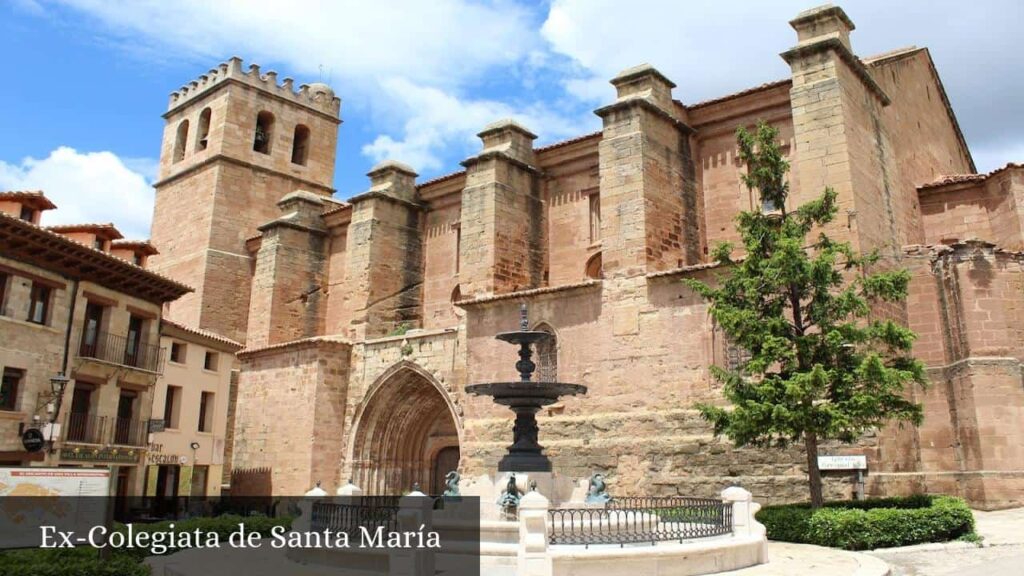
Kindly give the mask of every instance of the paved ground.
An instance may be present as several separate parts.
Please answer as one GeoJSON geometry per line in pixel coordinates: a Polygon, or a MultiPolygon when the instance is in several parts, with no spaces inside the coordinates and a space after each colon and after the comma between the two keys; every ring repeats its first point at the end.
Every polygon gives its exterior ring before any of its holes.
{"type": "Polygon", "coordinates": [[[808,545],[779,542],[770,542],[768,546],[769,562],[758,566],[722,573],[723,576],[886,576],[890,567],[883,561],[870,555],[808,545]]]}
{"type": "Polygon", "coordinates": [[[977,531],[983,538],[981,546],[965,543],[932,544],[874,551],[869,554],[887,562],[893,567],[892,576],[1019,576],[1024,574],[1024,508],[992,512],[975,512],[977,531]]]}
{"type": "MultiPolygon", "coordinates": [[[[776,542],[769,543],[769,563],[723,574],[732,576],[1024,576],[1024,508],[994,512],[976,512],[977,531],[984,539],[981,546],[962,542],[924,545],[857,553],[814,546],[776,542]]],[[[308,566],[298,568],[285,562],[282,555],[266,550],[246,553],[247,563],[243,566],[236,554],[226,551],[185,551],[166,558],[148,560],[154,567],[153,576],[188,574],[237,574],[247,576],[276,576],[280,575],[327,576],[340,573],[336,569],[308,566]],[[184,569],[192,563],[193,555],[203,556],[198,573],[184,569]]]]}

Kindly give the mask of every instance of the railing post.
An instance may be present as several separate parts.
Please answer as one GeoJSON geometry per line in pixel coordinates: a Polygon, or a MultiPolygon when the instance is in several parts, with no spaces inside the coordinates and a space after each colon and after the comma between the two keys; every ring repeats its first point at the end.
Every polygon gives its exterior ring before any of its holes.
{"type": "MultiPolygon", "coordinates": [[[[433,499],[418,490],[418,484],[412,492],[400,498],[397,518],[398,530],[403,532],[408,531],[423,532],[424,536],[432,529],[432,519],[433,499]]],[[[435,571],[435,552],[429,548],[419,549],[407,549],[403,548],[390,551],[388,576],[412,576],[433,575],[435,571]]]]}
{"type": "Polygon", "coordinates": [[[721,494],[723,503],[732,507],[733,536],[760,539],[761,543],[758,561],[762,563],[767,561],[767,543],[765,527],[755,519],[755,514],[761,508],[760,504],[753,502],[752,496],[750,492],[738,486],[733,486],[724,490],[721,494]]]}
{"type": "Polygon", "coordinates": [[[550,558],[547,554],[548,540],[548,518],[549,501],[539,492],[535,490],[529,492],[521,498],[518,509],[519,527],[519,548],[517,556],[518,565],[517,576],[552,576],[552,563],[550,558]]]}
{"type": "Polygon", "coordinates": [[[314,504],[318,502],[327,496],[327,492],[320,488],[318,481],[316,486],[304,494],[304,498],[299,503],[300,515],[293,523],[292,530],[296,532],[307,532],[311,531],[312,525],[312,512],[314,504]]]}

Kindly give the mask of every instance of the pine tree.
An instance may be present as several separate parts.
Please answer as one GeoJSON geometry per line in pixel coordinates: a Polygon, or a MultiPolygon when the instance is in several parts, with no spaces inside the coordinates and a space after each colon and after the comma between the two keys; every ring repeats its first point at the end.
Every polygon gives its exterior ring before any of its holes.
{"type": "Polygon", "coordinates": [[[878,253],[857,254],[847,242],[835,241],[822,231],[837,215],[836,192],[829,187],[819,198],[791,210],[787,205],[789,188],[786,176],[789,168],[776,142],[778,131],[762,122],[753,133],[741,128],[736,132],[741,156],[748,170],[742,179],[749,190],[760,194],[764,209],[740,213],[736,221],[744,249],[742,257],[733,258],[733,247],[727,242],[716,247],[712,256],[726,270],[713,285],[691,279],[685,282],[710,303],[710,314],[731,341],[750,354],[735,370],[712,366],[713,376],[723,384],[723,394],[732,406],[697,405],[703,417],[714,425],[715,435],[724,435],[739,446],[781,447],[802,441],[806,449],[811,503],[814,508],[823,504],[821,475],[816,461],[820,443],[833,440],[848,443],[889,421],[921,423],[922,407],[904,397],[906,385],[925,385],[923,365],[909,354],[916,335],[909,329],[874,312],[878,303],[905,300],[910,276],[906,270],[880,267],[878,253]],[[813,231],[817,240],[807,242],[813,231]]]}

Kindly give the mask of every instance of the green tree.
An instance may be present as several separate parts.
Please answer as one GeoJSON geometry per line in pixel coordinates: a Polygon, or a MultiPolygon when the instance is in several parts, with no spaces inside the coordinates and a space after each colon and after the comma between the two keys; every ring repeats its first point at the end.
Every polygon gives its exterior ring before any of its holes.
{"type": "Polygon", "coordinates": [[[716,247],[712,257],[727,269],[712,285],[691,278],[685,282],[710,303],[710,314],[733,343],[749,351],[749,357],[733,370],[712,366],[713,376],[723,384],[723,393],[732,406],[697,405],[703,417],[714,425],[715,435],[724,435],[740,446],[782,447],[802,440],[806,449],[812,507],[822,506],[822,483],[817,461],[819,443],[832,440],[848,443],[891,420],[920,424],[923,409],[904,397],[905,385],[926,383],[922,364],[910,356],[914,332],[874,312],[876,303],[902,301],[906,296],[910,275],[905,269],[884,270],[877,253],[857,254],[847,242],[835,241],[821,231],[837,214],[836,193],[830,187],[818,198],[791,210],[787,204],[789,188],[786,176],[789,168],[777,145],[777,130],[762,122],[753,133],[741,128],[736,132],[741,156],[748,170],[742,179],[749,190],[759,192],[764,209],[740,213],[736,221],[745,253],[734,259],[732,246],[726,242],[716,247]],[[807,240],[813,231],[817,237],[811,244],[807,240]]]}

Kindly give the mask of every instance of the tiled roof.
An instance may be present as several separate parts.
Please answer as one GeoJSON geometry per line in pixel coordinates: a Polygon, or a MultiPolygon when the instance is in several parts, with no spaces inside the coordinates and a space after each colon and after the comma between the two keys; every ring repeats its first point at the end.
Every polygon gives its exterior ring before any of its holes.
{"type": "Polygon", "coordinates": [[[117,230],[113,223],[83,223],[81,224],[74,224],[47,226],[46,229],[53,232],[60,233],[90,232],[95,233],[104,233],[112,239],[119,239],[123,238],[122,234],[117,230]]]}
{"type": "Polygon", "coordinates": [[[285,342],[258,347],[242,349],[237,354],[240,358],[242,357],[264,352],[296,347],[305,347],[323,343],[329,344],[352,345],[349,340],[336,336],[318,336],[285,342]]]}
{"type": "Polygon", "coordinates": [[[416,185],[417,189],[418,188],[442,182],[465,174],[466,170],[459,170],[430,179],[416,185]]]}
{"type": "Polygon", "coordinates": [[[918,186],[918,189],[929,189],[958,184],[983,182],[990,177],[1008,169],[1017,168],[1024,166],[1020,164],[1011,162],[1002,167],[985,174],[960,174],[944,175],[931,182],[924,184],[918,186]]]}
{"type": "Polygon", "coordinates": [[[878,54],[862,58],[860,59],[867,65],[875,65],[890,60],[910,55],[924,49],[912,45],[891,50],[878,54]]]}
{"type": "Polygon", "coordinates": [[[0,212],[0,251],[6,256],[58,272],[73,278],[81,278],[129,294],[137,295],[154,302],[172,301],[194,289],[170,278],[146,269],[102,251],[70,239],[57,232],[0,212]]]}
{"type": "Polygon", "coordinates": [[[593,138],[602,136],[603,131],[596,131],[565,140],[556,142],[534,149],[534,153],[544,152],[587,140],[593,138]]]}
{"type": "Polygon", "coordinates": [[[786,85],[792,83],[792,80],[788,78],[763,84],[726,95],[684,106],[689,109],[707,106],[728,100],[768,90],[786,85]]]}
{"type": "Polygon", "coordinates": [[[522,290],[513,292],[460,300],[454,303],[457,306],[467,306],[492,302],[560,292],[599,286],[602,281],[595,279],[591,279],[585,281],[569,284],[551,287],[546,287],[522,290]]]}
{"type": "Polygon", "coordinates": [[[55,209],[56,207],[44,194],[42,191],[0,191],[0,201],[29,201],[35,205],[36,209],[44,210],[55,209]]]}
{"type": "Polygon", "coordinates": [[[159,254],[159,251],[147,240],[115,240],[111,242],[111,248],[119,248],[142,251],[149,255],[159,254]]]}
{"type": "Polygon", "coordinates": [[[166,325],[170,326],[184,332],[199,336],[233,347],[237,350],[243,348],[243,344],[213,332],[206,330],[187,326],[171,320],[164,318],[160,321],[166,325]]]}
{"type": "Polygon", "coordinates": [[[321,213],[321,216],[325,216],[336,213],[341,212],[352,205],[346,202],[342,202],[335,206],[334,206],[325,210],[321,213]]]}

